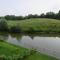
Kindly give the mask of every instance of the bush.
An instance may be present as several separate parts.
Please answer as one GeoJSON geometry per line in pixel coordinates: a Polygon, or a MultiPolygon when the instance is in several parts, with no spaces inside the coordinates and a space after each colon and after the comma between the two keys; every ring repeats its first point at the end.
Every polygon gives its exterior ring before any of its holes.
{"type": "Polygon", "coordinates": [[[34,33],[35,31],[33,27],[31,27],[26,31],[29,33],[34,33]]]}
{"type": "Polygon", "coordinates": [[[0,31],[8,31],[8,27],[7,22],[4,18],[1,18],[0,21],[0,31]]]}
{"type": "Polygon", "coordinates": [[[17,25],[18,26],[13,26],[10,28],[10,32],[15,33],[20,33],[21,31],[20,27],[17,25]]]}

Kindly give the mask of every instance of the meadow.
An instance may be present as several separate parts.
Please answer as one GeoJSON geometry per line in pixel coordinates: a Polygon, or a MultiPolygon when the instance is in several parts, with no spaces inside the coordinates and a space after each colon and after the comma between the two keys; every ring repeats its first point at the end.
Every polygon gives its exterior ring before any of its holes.
{"type": "Polygon", "coordinates": [[[18,21],[20,20],[13,21],[11,20],[7,21],[9,27],[15,26],[19,26],[21,29],[21,30],[26,32],[26,31],[39,32],[52,33],[60,33],[60,21],[58,20],[53,19],[41,18],[36,18],[34,19],[29,19],[18,21]]]}

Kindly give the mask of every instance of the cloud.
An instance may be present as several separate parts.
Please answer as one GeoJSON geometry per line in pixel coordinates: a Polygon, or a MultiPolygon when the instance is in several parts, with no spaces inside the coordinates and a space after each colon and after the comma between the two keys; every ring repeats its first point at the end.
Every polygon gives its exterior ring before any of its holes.
{"type": "Polygon", "coordinates": [[[0,0],[0,15],[6,15],[10,14],[17,15],[21,15],[34,14],[38,14],[45,13],[49,11],[51,11],[58,12],[58,11],[60,8],[60,0],[0,0]]]}

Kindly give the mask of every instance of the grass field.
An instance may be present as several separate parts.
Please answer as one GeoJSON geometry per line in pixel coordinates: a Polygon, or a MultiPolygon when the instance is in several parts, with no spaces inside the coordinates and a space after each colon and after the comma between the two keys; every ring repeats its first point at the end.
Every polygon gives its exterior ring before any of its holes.
{"type": "Polygon", "coordinates": [[[58,59],[48,56],[38,53],[37,52],[30,55],[28,54],[30,54],[29,50],[24,48],[15,46],[7,43],[5,42],[1,42],[0,40],[0,60],[57,60],[58,59]],[[26,58],[25,56],[26,54],[26,58]],[[23,59],[21,59],[22,57],[23,59]],[[24,56],[25,57],[23,57],[23,56],[24,56]],[[19,59],[19,58],[20,58],[20,59],[19,59]]]}
{"type": "Polygon", "coordinates": [[[6,60],[11,60],[17,59],[24,56],[24,54],[28,54],[28,50],[24,48],[20,47],[14,46],[5,42],[0,42],[0,60],[4,60],[5,60],[6,57],[6,60]],[[3,59],[3,58],[4,58],[4,59],[3,59]]]}
{"type": "Polygon", "coordinates": [[[48,32],[46,33],[51,32],[56,32],[60,33],[60,21],[58,20],[52,19],[40,18],[36,18],[34,19],[30,19],[18,21],[8,21],[8,23],[9,27],[17,25],[19,25],[22,30],[23,31],[27,31],[31,28],[33,28],[33,30],[37,31],[48,32]]]}

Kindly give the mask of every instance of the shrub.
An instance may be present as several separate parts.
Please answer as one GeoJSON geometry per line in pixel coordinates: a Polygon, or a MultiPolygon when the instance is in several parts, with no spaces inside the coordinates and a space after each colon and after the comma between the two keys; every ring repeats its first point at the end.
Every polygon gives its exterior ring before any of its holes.
{"type": "Polygon", "coordinates": [[[1,18],[0,21],[0,31],[8,31],[8,27],[7,22],[4,18],[1,18]]]}
{"type": "Polygon", "coordinates": [[[17,25],[15,26],[13,26],[10,28],[10,32],[15,33],[20,33],[21,31],[20,27],[17,25]]]}
{"type": "Polygon", "coordinates": [[[35,31],[33,27],[32,27],[30,27],[27,32],[30,33],[36,32],[35,31]]]}
{"type": "Polygon", "coordinates": [[[30,52],[31,55],[37,52],[36,49],[32,49],[30,52]]]}

